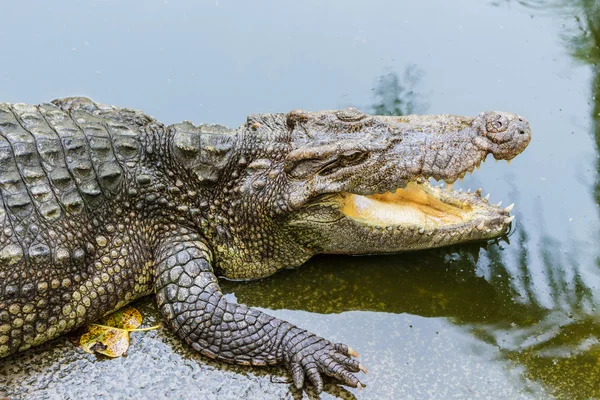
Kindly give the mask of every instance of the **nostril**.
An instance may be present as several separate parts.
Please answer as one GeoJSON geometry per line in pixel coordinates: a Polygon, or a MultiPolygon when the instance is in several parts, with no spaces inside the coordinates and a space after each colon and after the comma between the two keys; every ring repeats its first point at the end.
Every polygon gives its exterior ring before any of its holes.
{"type": "Polygon", "coordinates": [[[521,118],[517,119],[521,122],[523,122],[523,119],[521,118]]]}
{"type": "Polygon", "coordinates": [[[525,134],[525,131],[524,130],[520,130],[519,133],[521,134],[525,134]]]}

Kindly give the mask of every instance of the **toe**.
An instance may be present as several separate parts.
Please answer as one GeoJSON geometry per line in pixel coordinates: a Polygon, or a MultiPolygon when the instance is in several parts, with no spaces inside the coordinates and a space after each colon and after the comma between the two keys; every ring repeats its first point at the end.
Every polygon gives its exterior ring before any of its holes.
{"type": "Polygon", "coordinates": [[[301,389],[303,387],[304,383],[305,376],[304,371],[300,364],[296,363],[294,363],[291,367],[291,371],[292,379],[294,384],[297,389],[301,389]]]}
{"type": "Polygon", "coordinates": [[[334,345],[334,347],[338,352],[348,356],[357,357],[359,356],[357,352],[348,346],[342,343],[338,343],[334,345]]]}
{"type": "Polygon", "coordinates": [[[333,362],[328,365],[328,367],[324,369],[324,373],[343,382],[345,384],[352,387],[357,387],[361,384],[357,377],[350,372],[341,364],[336,362],[333,362]]]}
{"type": "Polygon", "coordinates": [[[362,366],[359,361],[355,359],[348,356],[337,353],[333,353],[332,357],[335,361],[343,366],[348,370],[352,372],[358,372],[361,370],[361,366],[362,366]]]}
{"type": "Polygon", "coordinates": [[[313,386],[314,386],[317,393],[321,393],[323,389],[323,381],[316,364],[314,363],[310,363],[305,367],[306,375],[313,386]]]}

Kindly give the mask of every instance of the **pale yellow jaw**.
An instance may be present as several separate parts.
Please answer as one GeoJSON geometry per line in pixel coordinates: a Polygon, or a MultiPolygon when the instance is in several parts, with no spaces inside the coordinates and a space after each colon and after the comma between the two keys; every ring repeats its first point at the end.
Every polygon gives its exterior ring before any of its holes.
{"type": "Polygon", "coordinates": [[[365,224],[383,226],[414,225],[430,228],[459,224],[465,222],[473,210],[467,203],[459,206],[446,204],[434,196],[422,189],[422,186],[414,183],[409,183],[405,188],[399,189],[394,193],[388,193],[365,196],[345,193],[342,211],[346,216],[365,224]]]}

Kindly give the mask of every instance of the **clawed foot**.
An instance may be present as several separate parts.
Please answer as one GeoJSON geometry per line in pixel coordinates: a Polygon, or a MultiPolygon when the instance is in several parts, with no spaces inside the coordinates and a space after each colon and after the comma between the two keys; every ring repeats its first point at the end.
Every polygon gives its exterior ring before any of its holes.
{"type": "Polygon", "coordinates": [[[359,356],[354,350],[343,344],[334,344],[325,339],[298,328],[294,328],[288,332],[284,341],[284,359],[292,375],[293,382],[298,389],[303,388],[306,377],[319,394],[323,389],[323,380],[321,374],[325,374],[341,381],[348,386],[361,388],[365,387],[354,374],[360,371],[367,373],[366,369],[355,357],[359,356]]]}

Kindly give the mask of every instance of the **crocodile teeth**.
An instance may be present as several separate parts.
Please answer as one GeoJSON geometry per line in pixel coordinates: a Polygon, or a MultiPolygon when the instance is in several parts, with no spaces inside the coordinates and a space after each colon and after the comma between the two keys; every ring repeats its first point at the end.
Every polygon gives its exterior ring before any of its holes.
{"type": "Polygon", "coordinates": [[[480,188],[479,187],[476,191],[476,194],[480,196],[481,196],[482,189],[480,188]]]}
{"type": "Polygon", "coordinates": [[[514,205],[514,203],[511,204],[504,209],[504,211],[509,212],[513,209],[514,205]]]}
{"type": "Polygon", "coordinates": [[[490,193],[488,193],[484,198],[484,200],[489,201],[490,195],[490,193]]]}
{"type": "Polygon", "coordinates": [[[511,161],[512,160],[506,160],[508,165],[510,165],[511,161]]]}
{"type": "Polygon", "coordinates": [[[454,184],[452,183],[446,183],[446,186],[447,190],[452,191],[453,187],[454,184]]]}
{"type": "Polygon", "coordinates": [[[504,223],[507,224],[511,223],[514,220],[515,216],[513,215],[514,216],[507,217],[504,219],[504,223]]]}
{"type": "Polygon", "coordinates": [[[495,205],[498,207],[500,207],[502,203],[502,201],[501,201],[495,205]]]}
{"type": "Polygon", "coordinates": [[[478,225],[476,227],[479,231],[483,231],[483,230],[485,226],[483,221],[478,225]]]}

